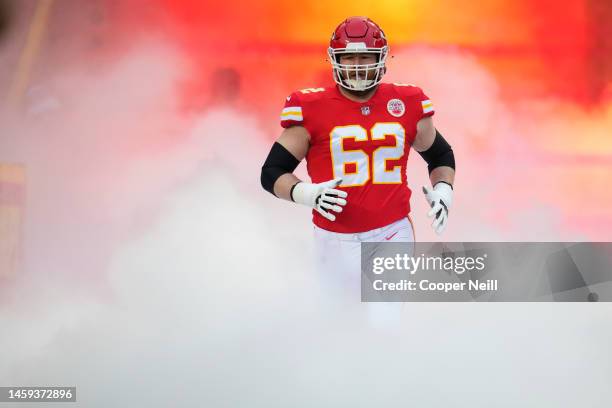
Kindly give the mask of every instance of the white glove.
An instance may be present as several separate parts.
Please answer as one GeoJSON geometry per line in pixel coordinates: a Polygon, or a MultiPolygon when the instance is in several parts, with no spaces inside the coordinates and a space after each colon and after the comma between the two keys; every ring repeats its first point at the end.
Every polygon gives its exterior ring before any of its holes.
{"type": "Polygon", "coordinates": [[[428,213],[428,217],[431,217],[435,215],[432,227],[439,236],[444,230],[446,226],[448,218],[448,211],[451,206],[452,202],[453,191],[451,186],[444,182],[438,182],[433,188],[433,190],[423,186],[423,191],[428,202],[432,208],[428,213]]]}
{"type": "Polygon", "coordinates": [[[344,198],[348,195],[345,191],[334,189],[342,182],[341,177],[321,183],[315,184],[303,182],[299,182],[292,188],[291,197],[293,201],[313,208],[328,220],[333,221],[337,218],[331,211],[338,213],[342,211],[347,202],[344,198]]]}

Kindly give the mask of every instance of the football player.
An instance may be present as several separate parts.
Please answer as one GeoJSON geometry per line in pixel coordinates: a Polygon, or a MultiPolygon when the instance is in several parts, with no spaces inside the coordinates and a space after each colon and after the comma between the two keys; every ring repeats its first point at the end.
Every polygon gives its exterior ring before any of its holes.
{"type": "Polygon", "coordinates": [[[310,88],[295,92],[287,97],[280,119],[283,132],[273,146],[262,168],[261,181],[263,188],[277,197],[312,207],[316,240],[325,247],[334,247],[336,257],[346,250],[351,253],[358,243],[368,241],[389,241],[414,242],[414,232],[409,215],[411,191],[406,181],[406,167],[410,146],[427,161],[432,188],[423,187],[424,195],[431,207],[428,215],[433,218],[432,228],[440,235],[445,228],[452,203],[455,162],[451,146],[434,126],[432,118],[434,111],[431,101],[419,87],[413,85],[382,83],[389,49],[384,33],[378,25],[365,16],[345,19],[332,33],[328,53],[336,86],[325,88],[310,88]],[[306,182],[297,178],[292,172],[305,157],[311,182],[306,182]]]}

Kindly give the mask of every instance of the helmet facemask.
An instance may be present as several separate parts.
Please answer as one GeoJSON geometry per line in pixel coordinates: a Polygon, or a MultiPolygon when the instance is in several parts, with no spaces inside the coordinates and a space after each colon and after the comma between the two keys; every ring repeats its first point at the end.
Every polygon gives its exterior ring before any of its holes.
{"type": "Polygon", "coordinates": [[[385,63],[389,47],[385,46],[380,48],[366,48],[364,43],[349,43],[346,48],[335,48],[329,47],[328,52],[329,58],[332,65],[334,81],[339,85],[349,90],[358,91],[362,91],[373,88],[380,83],[385,72],[385,63]],[[339,63],[341,55],[361,53],[375,54],[377,62],[370,64],[343,64],[339,63]],[[368,78],[368,72],[374,72],[374,78],[368,78]]]}

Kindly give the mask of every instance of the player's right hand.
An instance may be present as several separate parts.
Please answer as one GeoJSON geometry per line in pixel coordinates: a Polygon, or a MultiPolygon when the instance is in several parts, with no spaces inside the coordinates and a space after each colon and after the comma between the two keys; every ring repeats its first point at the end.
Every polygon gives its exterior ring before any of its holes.
{"type": "Polygon", "coordinates": [[[303,182],[299,182],[292,188],[291,197],[293,201],[313,208],[328,220],[333,221],[337,218],[333,212],[340,213],[347,202],[345,198],[348,196],[347,192],[341,190],[335,189],[341,182],[341,177],[321,183],[315,184],[303,182]]]}

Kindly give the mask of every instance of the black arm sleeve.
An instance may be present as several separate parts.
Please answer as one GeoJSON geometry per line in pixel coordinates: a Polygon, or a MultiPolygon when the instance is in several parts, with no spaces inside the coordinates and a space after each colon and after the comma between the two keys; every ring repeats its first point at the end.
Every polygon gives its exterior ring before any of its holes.
{"type": "Polygon", "coordinates": [[[429,175],[436,167],[447,166],[455,169],[455,160],[453,151],[451,147],[436,128],[436,135],[433,143],[431,147],[425,151],[421,152],[418,152],[428,164],[429,175]]]}
{"type": "Polygon", "coordinates": [[[273,188],[276,181],[280,176],[286,173],[292,173],[297,167],[300,161],[292,155],[286,148],[277,142],[275,142],[271,149],[261,170],[261,184],[264,189],[274,195],[274,190],[273,188]]]}

